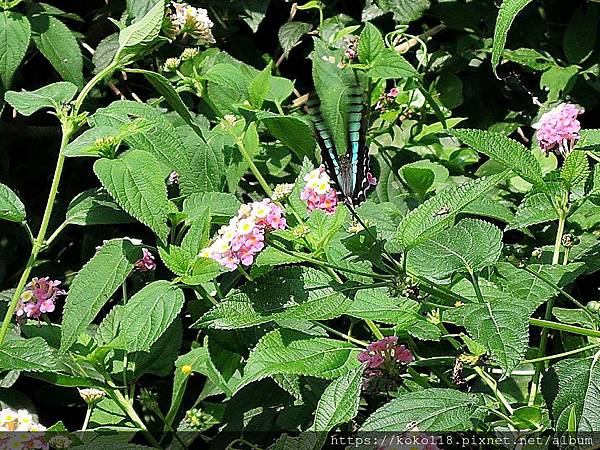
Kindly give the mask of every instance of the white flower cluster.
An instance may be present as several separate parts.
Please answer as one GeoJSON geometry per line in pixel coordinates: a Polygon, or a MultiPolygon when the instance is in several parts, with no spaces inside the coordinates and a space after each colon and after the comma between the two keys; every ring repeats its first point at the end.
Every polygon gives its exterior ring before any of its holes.
{"type": "Polygon", "coordinates": [[[0,432],[13,431],[40,432],[46,430],[46,428],[34,421],[32,415],[27,410],[23,409],[16,411],[10,408],[5,408],[0,411],[0,432]]]}
{"type": "Polygon", "coordinates": [[[213,23],[209,17],[207,9],[194,7],[186,3],[181,3],[173,2],[172,5],[174,11],[170,16],[170,20],[176,34],[187,34],[193,37],[200,44],[211,44],[216,42],[212,33],[213,23]]]}

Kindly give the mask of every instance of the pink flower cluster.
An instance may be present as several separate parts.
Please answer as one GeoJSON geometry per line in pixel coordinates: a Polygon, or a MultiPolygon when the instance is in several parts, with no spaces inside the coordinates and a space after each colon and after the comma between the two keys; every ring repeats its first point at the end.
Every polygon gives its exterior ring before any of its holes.
{"type": "Polygon", "coordinates": [[[332,181],[322,164],[319,168],[315,169],[304,176],[305,185],[303,190],[300,195],[301,199],[307,202],[307,208],[310,213],[317,208],[323,210],[328,214],[334,214],[338,201],[337,196],[337,192],[332,186],[332,181]]]}
{"type": "Polygon", "coordinates": [[[397,87],[392,87],[387,93],[383,93],[378,100],[375,106],[375,110],[381,110],[381,112],[385,112],[386,106],[390,103],[394,102],[400,92],[397,87]]]}
{"type": "Polygon", "coordinates": [[[27,285],[20,297],[15,314],[18,320],[24,320],[27,318],[39,319],[43,313],[49,313],[55,311],[55,301],[58,296],[67,294],[64,290],[56,288],[62,283],[59,281],[50,281],[48,276],[40,279],[36,278],[32,279],[28,286],[27,285]]]}
{"type": "Polygon", "coordinates": [[[141,272],[145,272],[153,270],[156,268],[155,258],[153,254],[146,248],[142,248],[142,258],[135,262],[135,269],[141,272]]]}
{"type": "Polygon", "coordinates": [[[377,341],[370,343],[366,350],[360,352],[357,358],[360,362],[367,363],[364,374],[365,378],[364,387],[369,387],[371,381],[377,378],[386,378],[390,380],[395,380],[402,365],[406,365],[414,360],[414,357],[410,350],[403,345],[398,345],[398,338],[395,336],[390,336],[377,341]]]}
{"type": "Polygon", "coordinates": [[[247,267],[253,263],[255,255],[264,249],[265,231],[285,228],[286,222],[282,208],[269,199],[242,205],[239,210],[237,216],[232,218],[227,225],[221,227],[217,236],[210,245],[201,251],[200,256],[213,259],[230,270],[234,270],[241,264],[247,267]]]}
{"type": "Polygon", "coordinates": [[[575,105],[568,103],[562,103],[542,115],[539,121],[532,127],[536,129],[536,137],[542,150],[547,154],[551,151],[556,151],[564,156],[568,155],[579,138],[579,132],[581,128],[580,122],[577,119],[578,115],[583,113],[583,109],[575,105]]]}

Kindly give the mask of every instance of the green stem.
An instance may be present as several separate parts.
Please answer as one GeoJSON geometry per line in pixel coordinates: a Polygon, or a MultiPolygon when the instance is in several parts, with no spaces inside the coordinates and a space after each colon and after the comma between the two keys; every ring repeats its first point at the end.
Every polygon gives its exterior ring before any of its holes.
{"type": "Polygon", "coordinates": [[[246,149],[242,139],[239,139],[237,143],[239,149],[241,154],[248,165],[251,171],[269,198],[272,196],[272,191],[268,184],[256,166],[246,149]]]}
{"type": "MultiPolygon", "coordinates": [[[[122,377],[125,395],[125,397],[128,401],[127,385],[128,386],[127,378],[128,358],[128,353],[125,348],[123,359],[123,370],[122,377]]],[[[127,291],[126,282],[125,280],[122,285],[122,304],[125,306],[127,302],[128,295],[127,291]]]]}
{"type": "Polygon", "coordinates": [[[555,240],[554,250],[553,254],[552,265],[555,265],[559,264],[560,252],[561,247],[562,239],[564,232],[566,220],[566,214],[562,213],[559,216],[557,232],[555,240]]]}
{"type": "Polygon", "coordinates": [[[67,144],[73,131],[69,124],[63,124],[62,129],[63,133],[59,153],[49,194],[39,231],[33,243],[31,253],[24,270],[20,278],[0,328],[0,347],[4,341],[21,294],[29,278],[32,269],[36,262],[39,253],[42,247],[53,208],[63,168],[65,157],[63,153],[63,149],[67,144]]]}
{"type": "Polygon", "coordinates": [[[113,398],[119,406],[127,415],[132,421],[141,431],[150,444],[154,447],[158,449],[163,449],[158,442],[154,437],[148,430],[146,426],[127,399],[116,389],[111,391],[111,393],[113,398]]]}
{"type": "Polygon", "coordinates": [[[543,328],[552,329],[563,331],[579,335],[597,338],[600,338],[600,331],[588,329],[571,325],[564,324],[540,319],[530,318],[529,321],[530,325],[538,326],[543,328]]]}
{"type": "Polygon", "coordinates": [[[119,62],[114,61],[102,70],[97,74],[85,85],[75,101],[73,108],[73,116],[76,116],[78,114],[83,102],[93,87],[101,80],[105,77],[113,72],[119,65],[119,62]]]}
{"type": "Polygon", "coordinates": [[[520,269],[522,269],[533,275],[552,288],[561,294],[566,298],[571,301],[580,308],[582,308],[584,311],[593,322],[595,321],[595,317],[583,304],[570,294],[550,280],[546,276],[536,272],[525,266],[520,269]]]}
{"type": "MultiPolygon", "coordinates": [[[[555,241],[552,265],[557,265],[559,262],[562,239],[565,227],[566,217],[566,212],[560,212],[559,215],[557,231],[555,241]]],[[[545,361],[540,361],[536,366],[534,375],[532,379],[529,397],[528,401],[528,405],[531,406],[535,403],[535,399],[537,395],[542,372],[545,366],[545,361]]],[[[549,332],[547,328],[543,327],[541,332],[540,343],[538,353],[538,358],[542,358],[545,354],[548,340],[549,332]]],[[[549,321],[552,317],[552,313],[555,297],[553,296],[547,301],[544,316],[544,321],[549,321]]]]}
{"type": "MultiPolygon", "coordinates": [[[[367,325],[373,333],[377,339],[383,339],[384,337],[380,330],[379,329],[372,320],[368,319],[364,319],[367,325]]],[[[333,269],[329,268],[325,268],[325,271],[331,275],[338,283],[342,284],[344,282],[343,281],[340,277],[333,269]]]]}
{"type": "Polygon", "coordinates": [[[427,380],[413,368],[409,366],[408,368],[407,366],[407,372],[416,383],[420,386],[426,389],[431,387],[431,386],[427,380]]]}
{"type": "Polygon", "coordinates": [[[87,429],[91,416],[92,411],[94,406],[88,405],[87,404],[87,408],[86,413],[82,427],[80,433],[80,437],[83,441],[83,437],[84,433],[87,429]]]}
{"type": "Polygon", "coordinates": [[[75,101],[70,117],[64,118],[61,123],[62,135],[59,152],[52,182],[45,209],[42,217],[42,221],[37,236],[33,242],[30,255],[23,272],[20,278],[0,328],[0,346],[2,346],[9,328],[11,320],[19,300],[21,294],[29,278],[31,271],[37,260],[38,255],[43,246],[50,218],[53,210],[57,192],[61,177],[65,159],[63,152],[64,147],[68,144],[71,137],[77,130],[71,118],[77,116],[80,108],[85,98],[95,84],[116,68],[118,64],[113,62],[90,80],[84,87],[75,101]]]}
{"type": "Polygon", "coordinates": [[[533,363],[561,358],[586,351],[600,346],[600,344],[590,344],[590,345],[576,349],[556,354],[534,359],[528,360],[523,361],[523,363],[533,363]]]}
{"type": "Polygon", "coordinates": [[[67,221],[63,221],[55,230],[45,242],[45,247],[49,247],[52,243],[58,236],[69,224],[67,221]]]}
{"type": "Polygon", "coordinates": [[[316,321],[312,321],[312,322],[328,331],[333,334],[343,338],[349,341],[350,342],[354,343],[363,347],[367,347],[368,345],[369,344],[361,340],[355,338],[347,334],[340,332],[339,331],[320,322],[316,321]]]}
{"type": "Polygon", "coordinates": [[[376,337],[379,341],[380,340],[384,338],[384,336],[379,329],[372,320],[368,319],[364,319],[366,324],[376,337]]]}
{"type": "Polygon", "coordinates": [[[485,372],[481,367],[475,367],[474,370],[480,377],[485,384],[487,384],[494,393],[496,397],[502,404],[511,416],[514,412],[510,404],[498,388],[496,380],[485,372]]]}
{"type": "Polygon", "coordinates": [[[378,278],[383,280],[387,280],[393,278],[392,276],[372,273],[368,273],[357,271],[350,269],[341,267],[319,260],[310,257],[306,254],[289,250],[284,247],[278,245],[273,242],[270,242],[270,245],[278,250],[291,256],[297,257],[307,262],[314,264],[318,266],[333,269],[342,272],[350,273],[352,274],[374,278],[378,278]]]}
{"type": "Polygon", "coordinates": [[[25,230],[31,244],[33,244],[33,243],[35,239],[31,230],[31,229],[27,223],[27,222],[23,221],[25,222],[21,222],[21,225],[24,229],[25,230]]]}
{"type": "Polygon", "coordinates": [[[478,280],[478,276],[474,272],[470,272],[469,271],[472,282],[477,298],[480,303],[484,303],[483,295],[482,294],[478,280]]]}

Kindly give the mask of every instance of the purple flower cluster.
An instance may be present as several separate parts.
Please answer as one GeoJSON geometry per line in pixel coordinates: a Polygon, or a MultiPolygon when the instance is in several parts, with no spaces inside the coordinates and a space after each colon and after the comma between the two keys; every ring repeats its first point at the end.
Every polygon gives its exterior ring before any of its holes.
{"type": "Polygon", "coordinates": [[[39,319],[42,314],[55,311],[55,302],[58,296],[67,294],[64,290],[57,288],[62,282],[55,280],[50,282],[49,277],[40,278],[34,277],[26,287],[20,297],[15,314],[18,321],[23,321],[27,318],[39,319]]]}
{"type": "Polygon", "coordinates": [[[141,272],[145,272],[153,270],[156,268],[155,258],[153,254],[146,248],[142,248],[142,258],[135,262],[135,269],[141,272]]]}
{"type": "Polygon", "coordinates": [[[236,217],[231,218],[229,224],[220,228],[218,235],[209,246],[201,251],[200,256],[213,259],[230,270],[235,270],[239,264],[246,266],[252,265],[256,254],[260,252],[264,247],[265,231],[285,228],[286,222],[282,208],[269,199],[264,200],[241,206],[236,217]]]}
{"type": "Polygon", "coordinates": [[[542,150],[547,154],[551,151],[555,151],[564,156],[568,155],[578,140],[581,127],[580,123],[577,119],[578,115],[583,114],[583,109],[575,105],[567,103],[562,103],[552,109],[541,116],[540,120],[532,127],[536,129],[536,137],[542,150]]]}
{"type": "Polygon", "coordinates": [[[364,373],[364,387],[371,387],[372,382],[378,379],[385,379],[392,380],[396,379],[402,367],[408,364],[414,360],[412,352],[403,345],[398,345],[398,338],[395,336],[390,336],[377,341],[373,342],[363,351],[359,353],[358,358],[360,362],[366,363],[366,367],[364,373]]]}

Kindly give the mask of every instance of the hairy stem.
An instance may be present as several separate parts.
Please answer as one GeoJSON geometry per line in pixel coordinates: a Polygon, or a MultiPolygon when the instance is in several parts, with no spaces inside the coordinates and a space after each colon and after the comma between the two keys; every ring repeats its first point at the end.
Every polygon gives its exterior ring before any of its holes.
{"type": "Polygon", "coordinates": [[[15,311],[22,292],[29,278],[32,269],[36,262],[39,253],[43,245],[49,222],[52,212],[62,173],[65,157],[63,153],[63,149],[67,144],[73,132],[72,127],[67,123],[62,126],[63,135],[61,141],[59,153],[49,194],[39,231],[33,243],[31,253],[24,270],[20,278],[0,328],[0,347],[3,343],[9,328],[12,317],[15,311]]]}
{"type": "MultiPolygon", "coordinates": [[[[557,232],[555,241],[552,265],[557,265],[559,262],[562,239],[565,227],[566,217],[565,211],[564,212],[559,213],[557,232]]],[[[538,392],[542,372],[545,366],[545,361],[541,361],[537,364],[531,385],[528,402],[529,406],[533,405],[538,392]]],[[[545,355],[548,339],[549,330],[544,326],[541,333],[540,342],[538,353],[538,359],[545,355]]],[[[552,317],[552,313],[555,297],[553,296],[547,301],[544,317],[544,321],[549,321],[552,317]]]]}
{"type": "MultiPolygon", "coordinates": [[[[16,288],[0,328],[0,346],[2,346],[9,328],[11,320],[19,300],[21,294],[29,278],[31,271],[35,264],[40,251],[44,245],[46,233],[53,209],[61,177],[65,159],[63,150],[68,143],[70,139],[77,130],[77,126],[72,119],[78,115],[81,106],[84,100],[95,84],[111,73],[119,65],[114,61],[90,80],[81,91],[76,99],[70,116],[61,119],[61,125],[62,135],[58,157],[51,186],[39,231],[32,245],[32,249],[28,260],[16,288]]],[[[53,235],[53,239],[57,236],[53,235]]]]}
{"type": "Polygon", "coordinates": [[[242,139],[239,139],[237,143],[238,147],[242,156],[248,165],[251,171],[269,198],[272,196],[272,191],[270,187],[256,166],[246,149],[242,139]]]}

